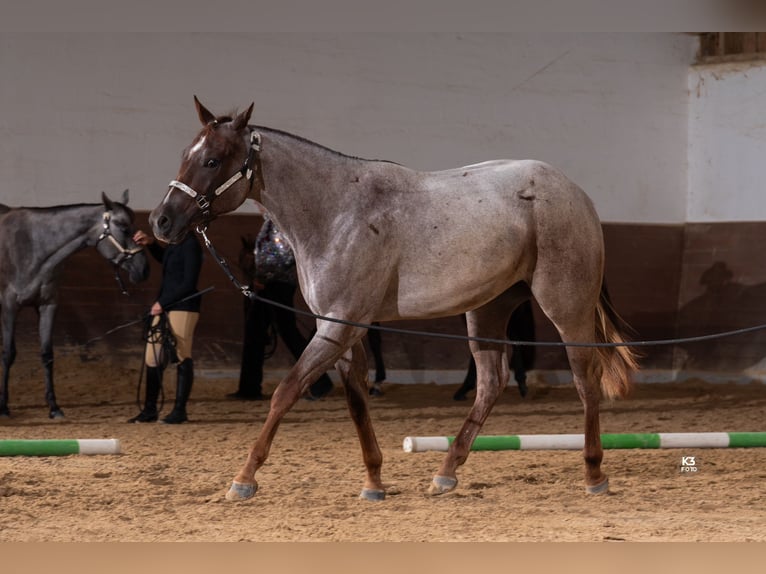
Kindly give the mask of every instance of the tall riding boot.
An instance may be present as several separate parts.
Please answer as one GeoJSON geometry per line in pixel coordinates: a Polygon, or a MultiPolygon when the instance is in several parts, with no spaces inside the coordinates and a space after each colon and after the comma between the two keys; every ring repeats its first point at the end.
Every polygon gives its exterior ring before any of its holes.
{"type": "Polygon", "coordinates": [[[189,398],[191,392],[193,381],[193,360],[188,358],[177,365],[177,388],[174,406],[169,415],[162,419],[161,423],[170,424],[179,424],[188,420],[186,410],[186,404],[189,398]]]}
{"type": "Polygon", "coordinates": [[[157,402],[160,390],[162,370],[158,367],[146,367],[146,383],[145,400],[143,408],[138,415],[128,420],[129,423],[144,423],[157,421],[158,417],[157,402]]]}

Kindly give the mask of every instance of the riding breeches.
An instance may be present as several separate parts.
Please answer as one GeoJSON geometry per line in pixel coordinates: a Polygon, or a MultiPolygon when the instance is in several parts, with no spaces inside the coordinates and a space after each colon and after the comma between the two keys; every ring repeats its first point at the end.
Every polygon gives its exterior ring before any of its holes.
{"type": "MultiPolygon", "coordinates": [[[[199,317],[199,312],[183,311],[168,311],[167,316],[170,330],[175,340],[175,350],[179,363],[192,357],[192,346],[194,333],[199,317]]],[[[149,367],[154,367],[165,364],[161,355],[162,351],[162,334],[152,330],[145,350],[145,364],[149,367]]],[[[152,321],[152,326],[157,326],[161,317],[155,316],[152,321]]]]}

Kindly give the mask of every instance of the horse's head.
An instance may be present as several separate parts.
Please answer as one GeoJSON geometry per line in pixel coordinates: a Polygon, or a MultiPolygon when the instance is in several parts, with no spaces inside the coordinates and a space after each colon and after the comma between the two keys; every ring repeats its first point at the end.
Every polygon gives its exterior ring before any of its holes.
{"type": "Polygon", "coordinates": [[[127,205],[129,197],[128,190],[124,190],[121,202],[113,201],[102,192],[102,200],[104,208],[101,231],[96,243],[96,248],[102,256],[118,267],[125,269],[132,283],[137,283],[146,279],[149,274],[149,266],[147,258],[142,248],[133,241],[132,237],[134,233],[134,212],[127,205]]]}
{"type": "Polygon", "coordinates": [[[261,177],[255,173],[257,154],[260,144],[259,135],[247,126],[254,106],[234,116],[215,116],[194,97],[198,115],[203,127],[183,154],[181,165],[175,180],[170,183],[170,188],[160,205],[151,212],[149,221],[156,237],[167,242],[177,242],[193,227],[204,227],[217,216],[234,210],[244,202],[252,187],[254,177],[261,177]]]}

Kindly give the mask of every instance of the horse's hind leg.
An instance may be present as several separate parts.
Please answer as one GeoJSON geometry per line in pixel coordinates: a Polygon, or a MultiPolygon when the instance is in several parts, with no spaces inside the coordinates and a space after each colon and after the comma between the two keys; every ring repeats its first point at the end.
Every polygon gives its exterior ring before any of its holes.
{"type": "MultiPolygon", "coordinates": [[[[434,477],[429,488],[429,494],[436,495],[452,491],[457,485],[456,469],[466,461],[472,444],[482,427],[495,403],[510,379],[507,357],[507,345],[470,341],[470,347],[476,363],[477,375],[477,389],[474,403],[456,438],[450,446],[446,456],[438,472],[434,477]]],[[[468,331],[469,336],[498,339],[504,339],[508,320],[513,309],[526,294],[526,286],[516,286],[486,305],[466,314],[468,331]]]]}
{"type": "Polygon", "coordinates": [[[41,361],[44,369],[45,389],[45,398],[49,408],[49,418],[54,419],[60,419],[64,418],[64,414],[57,404],[55,395],[53,374],[54,360],[52,337],[53,325],[56,309],[56,304],[44,304],[39,307],[39,328],[41,348],[41,361]]]}
{"type": "MultiPolygon", "coordinates": [[[[600,414],[599,405],[601,396],[600,383],[601,370],[598,360],[597,352],[593,348],[567,347],[567,353],[573,375],[573,381],[584,408],[585,427],[583,456],[585,463],[585,473],[586,491],[591,494],[599,494],[608,492],[608,477],[602,472],[601,467],[603,452],[600,436],[600,414]]],[[[588,341],[593,339],[594,330],[583,331],[579,338],[567,337],[567,341],[588,341]]]]}
{"type": "MultiPolygon", "coordinates": [[[[573,376],[573,381],[584,408],[584,443],[585,479],[587,492],[593,494],[608,492],[608,478],[601,470],[603,454],[600,436],[599,405],[601,396],[600,384],[602,368],[596,349],[591,347],[567,347],[566,350],[573,376]]],[[[595,296],[590,297],[582,290],[578,299],[575,289],[553,298],[552,293],[541,290],[535,294],[542,309],[555,325],[563,342],[595,342],[595,303],[589,299],[596,300],[598,291],[595,296]]]]}
{"type": "Polygon", "coordinates": [[[343,382],[349,411],[356,428],[362,450],[364,463],[367,470],[367,477],[360,498],[371,500],[381,500],[385,499],[385,493],[381,480],[380,474],[382,463],[382,455],[373,428],[369,413],[367,398],[368,394],[367,385],[368,373],[365,350],[362,342],[357,342],[351,349],[344,354],[336,364],[336,368],[340,374],[343,382]]]}

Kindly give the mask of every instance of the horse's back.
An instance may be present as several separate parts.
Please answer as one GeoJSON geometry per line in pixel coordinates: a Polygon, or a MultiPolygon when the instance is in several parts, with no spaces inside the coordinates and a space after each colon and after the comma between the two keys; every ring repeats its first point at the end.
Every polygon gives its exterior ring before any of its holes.
{"type": "Polygon", "coordinates": [[[603,246],[599,219],[588,196],[559,170],[546,163],[534,160],[493,160],[449,170],[415,175],[416,190],[400,198],[409,208],[399,211],[397,231],[399,235],[396,286],[389,295],[389,315],[424,316],[422,309],[427,308],[435,317],[455,307],[471,308],[489,301],[520,280],[531,284],[539,267],[572,266],[578,261],[598,274],[601,265],[603,246]]]}

